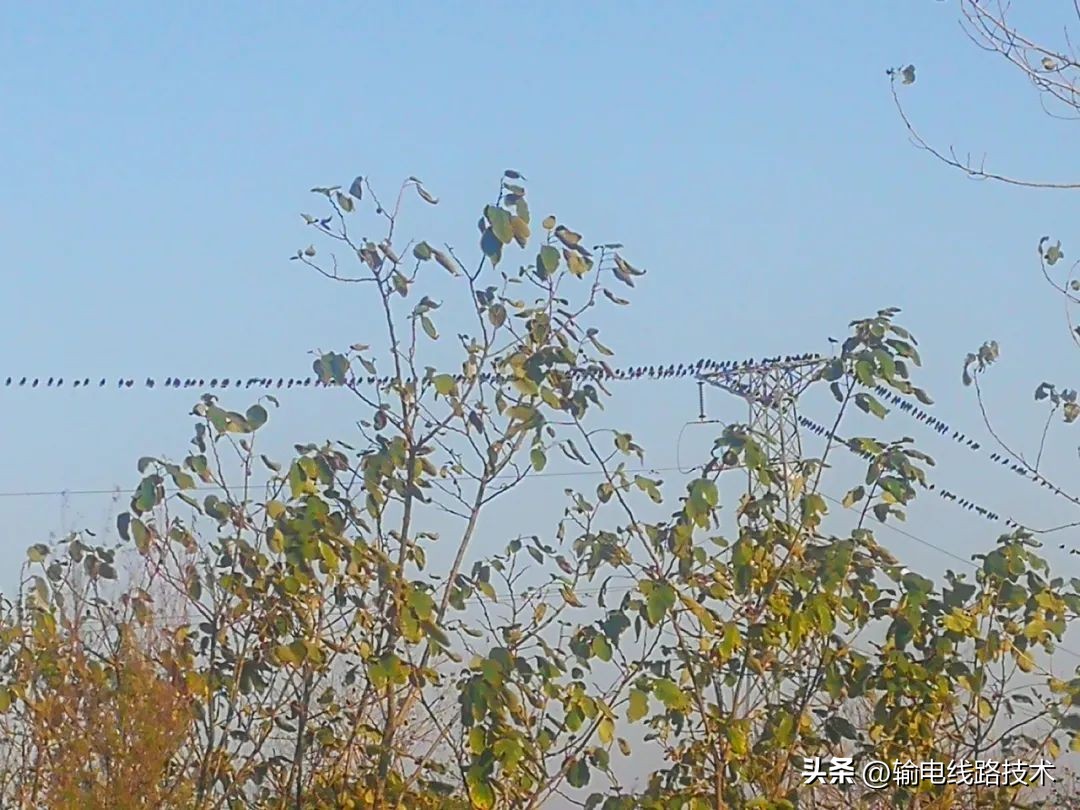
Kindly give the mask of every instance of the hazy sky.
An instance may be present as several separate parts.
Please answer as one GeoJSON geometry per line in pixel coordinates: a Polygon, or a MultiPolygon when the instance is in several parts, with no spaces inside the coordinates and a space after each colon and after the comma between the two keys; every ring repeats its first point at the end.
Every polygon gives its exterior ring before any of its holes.
{"type": "MultiPolygon", "coordinates": [[[[952,3],[915,3],[294,3],[6,3],[0,9],[0,219],[5,251],[0,270],[0,382],[6,376],[303,376],[310,372],[309,350],[340,348],[372,336],[366,300],[299,269],[287,257],[312,239],[297,214],[319,208],[308,188],[365,175],[390,194],[402,177],[418,175],[443,202],[434,210],[417,201],[402,228],[411,235],[475,250],[475,221],[506,167],[524,172],[536,215],[554,212],[594,242],[622,240],[629,258],[650,271],[625,311],[604,310],[599,323],[621,366],[824,350],[850,319],[893,305],[920,340],[936,415],[981,439],[973,393],[959,385],[962,356],[991,337],[1002,345],[1002,362],[987,381],[996,419],[1020,447],[1033,448],[1040,428],[1031,390],[1044,378],[1067,385],[1072,357],[1059,303],[1039,278],[1035,244],[1044,233],[1069,241],[1076,210],[1070,195],[1019,191],[967,180],[910,147],[892,104],[885,69],[913,62],[919,80],[904,92],[912,115],[930,140],[988,156],[993,165],[1032,175],[1076,179],[1075,128],[1046,118],[1026,84],[962,37],[952,3]]],[[[0,388],[0,515],[7,586],[26,545],[71,528],[109,526],[117,509],[106,495],[20,496],[17,492],[131,488],[139,455],[184,456],[190,432],[191,391],[13,391],[0,388]]],[[[883,427],[857,421],[847,430],[916,435],[941,461],[935,480],[1004,514],[1044,525],[1071,515],[1050,495],[896,416],[883,427]]],[[[678,431],[698,410],[692,382],[623,385],[608,417],[640,437],[656,467],[674,466],[678,431]]],[[[268,431],[275,446],[349,435],[356,414],[340,391],[285,395],[268,431]]],[[[999,529],[927,495],[913,510],[909,529],[964,556],[992,541],[999,529]]],[[[1080,437],[1061,429],[1053,442],[1053,478],[1074,480],[1080,437]]],[[[884,529],[881,536],[913,563],[939,572],[954,562],[884,529]]],[[[530,508],[538,520],[554,507],[565,480],[535,482],[530,508]]],[[[741,419],[739,403],[718,393],[709,397],[710,416],[741,419]]],[[[804,411],[821,421],[831,413],[827,392],[809,396],[804,411]]],[[[684,434],[683,460],[710,442],[706,428],[684,434]]],[[[1052,550],[1063,574],[1080,574],[1080,561],[1052,550]]],[[[495,547],[517,527],[493,525],[485,535],[495,547]]],[[[254,396],[238,394],[227,404],[245,407],[254,396]]]]}

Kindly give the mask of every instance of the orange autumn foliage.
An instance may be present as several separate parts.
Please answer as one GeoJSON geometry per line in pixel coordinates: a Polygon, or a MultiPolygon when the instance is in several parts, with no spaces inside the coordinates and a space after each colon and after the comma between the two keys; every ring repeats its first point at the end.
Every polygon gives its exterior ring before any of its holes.
{"type": "Polygon", "coordinates": [[[192,800],[191,787],[175,777],[175,760],[189,734],[192,722],[191,703],[183,684],[168,675],[168,648],[143,628],[123,625],[108,660],[97,656],[78,638],[50,633],[38,638],[45,648],[36,650],[36,675],[27,702],[29,710],[27,734],[34,757],[34,780],[27,782],[24,799],[58,810],[125,810],[131,808],[183,807],[192,800]]]}

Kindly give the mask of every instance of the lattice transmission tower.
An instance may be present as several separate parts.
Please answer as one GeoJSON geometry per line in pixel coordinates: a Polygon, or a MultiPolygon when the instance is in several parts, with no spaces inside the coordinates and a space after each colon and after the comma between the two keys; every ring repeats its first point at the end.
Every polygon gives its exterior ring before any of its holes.
{"type": "MultiPolygon", "coordinates": [[[[752,433],[762,439],[770,462],[781,470],[785,481],[789,481],[791,468],[802,460],[802,448],[797,407],[799,397],[816,378],[830,359],[816,354],[812,354],[789,358],[779,358],[701,372],[698,376],[699,380],[738,396],[749,404],[748,425],[752,433]]],[[[749,478],[749,489],[752,496],[762,495],[764,487],[751,471],[749,478]]]]}

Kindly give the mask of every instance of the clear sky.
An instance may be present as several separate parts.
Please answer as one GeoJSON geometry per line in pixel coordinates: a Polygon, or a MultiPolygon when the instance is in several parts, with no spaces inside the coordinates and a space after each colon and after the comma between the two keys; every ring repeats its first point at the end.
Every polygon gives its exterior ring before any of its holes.
{"type": "MultiPolygon", "coordinates": [[[[0,380],[7,376],[305,376],[314,348],[342,348],[371,335],[365,304],[286,260],[311,240],[297,213],[317,208],[310,186],[345,184],[361,173],[386,190],[417,174],[443,202],[434,210],[417,205],[408,232],[475,250],[475,219],[506,167],[526,174],[534,212],[554,212],[593,241],[623,240],[630,258],[650,271],[627,310],[603,315],[604,335],[623,365],[824,350],[850,319],[893,305],[920,340],[937,415],[980,438],[976,405],[958,379],[963,355],[991,337],[1002,344],[1002,362],[989,381],[996,415],[1019,444],[1031,449],[1040,430],[1030,392],[1043,377],[1069,385],[1070,349],[1058,302],[1039,279],[1034,245],[1045,232],[1068,242],[1077,207],[1068,195],[1019,191],[966,180],[910,147],[891,103],[885,69],[913,62],[919,79],[906,93],[912,115],[930,140],[988,154],[995,165],[1038,176],[1078,176],[1073,125],[1050,121],[1022,81],[962,37],[952,3],[913,3],[213,3],[7,3],[0,6],[0,219],[5,253],[0,268],[0,380]]],[[[110,526],[116,508],[105,495],[15,496],[25,491],[131,488],[141,454],[183,455],[190,432],[191,391],[12,391],[1,389],[0,558],[16,565],[26,545],[67,529],[110,526]]],[[[896,417],[882,432],[917,435],[941,461],[937,480],[1005,514],[1042,524],[1069,515],[1049,495],[896,417]]],[[[641,437],[655,466],[674,465],[678,430],[697,413],[696,388],[687,381],[620,388],[610,419],[641,437]]],[[[285,396],[270,428],[276,445],[348,435],[356,415],[338,393],[308,391],[285,396]]],[[[928,495],[912,514],[912,530],[965,556],[994,539],[995,528],[928,495]]],[[[1078,437],[1063,430],[1055,441],[1054,476],[1075,478],[1078,437]]],[[[956,563],[885,531],[881,537],[934,571],[956,563]]],[[[739,419],[743,410],[717,393],[709,401],[712,416],[739,419]]],[[[561,484],[537,484],[536,510],[554,506],[561,484]]],[[[829,415],[828,395],[810,397],[805,412],[822,421],[829,415]]],[[[1080,574],[1078,559],[1050,552],[1064,574],[1080,574]]],[[[708,436],[688,432],[683,458],[708,436]]],[[[495,526],[489,536],[500,545],[511,528],[495,526]]]]}

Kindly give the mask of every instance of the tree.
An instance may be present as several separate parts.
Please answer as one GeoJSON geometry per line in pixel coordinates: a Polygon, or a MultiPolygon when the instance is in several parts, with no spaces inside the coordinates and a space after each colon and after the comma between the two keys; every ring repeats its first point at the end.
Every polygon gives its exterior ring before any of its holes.
{"type": "MultiPolygon", "coordinates": [[[[1015,71],[1029,80],[1039,97],[1043,109],[1052,119],[1075,121],[1080,114],[1080,56],[1074,47],[1072,30],[1080,21],[1080,6],[1072,4],[1065,10],[1058,41],[1044,41],[1013,21],[1016,10],[1008,5],[962,0],[959,4],[963,31],[975,46],[1004,60],[1015,71]]],[[[1009,436],[992,420],[980,381],[982,374],[999,359],[999,343],[992,339],[964,357],[963,384],[973,387],[982,419],[1004,458],[1019,471],[1074,506],[1080,506],[1080,496],[1046,478],[1043,461],[1053,421],[1071,424],[1080,417],[1076,388],[1047,381],[1037,383],[1033,398],[1050,406],[1040,426],[1035,452],[1023,453],[1017,439],[1009,436]]],[[[915,81],[915,66],[888,70],[893,98],[902,121],[914,144],[942,163],[975,179],[1050,191],[1080,190],[1080,183],[1066,179],[1034,179],[993,168],[959,156],[953,147],[945,150],[930,144],[919,134],[904,107],[901,90],[915,81]]],[[[1042,235],[1036,246],[1042,279],[1065,301],[1065,324],[1070,341],[1080,347],[1080,334],[1073,316],[1074,305],[1080,304],[1080,281],[1077,277],[1077,263],[1067,267],[1061,240],[1042,235]]],[[[1077,524],[1069,523],[1040,530],[1037,534],[1050,534],[1077,524]]]]}
{"type": "MultiPolygon", "coordinates": [[[[1080,680],[1057,678],[1039,664],[1080,610],[1080,582],[1052,577],[1025,531],[1005,535],[966,572],[947,572],[940,584],[907,569],[875,537],[874,525],[900,519],[926,483],[933,461],[908,439],[840,438],[852,410],[887,417],[877,391],[930,401],[911,379],[920,361],[916,342],[889,308],[851,324],[851,334],[820,374],[839,404],[823,455],[786,472],[773,462],[769,439],[735,423],[722,429],[708,462],[683,481],[664,482],[641,473],[644,450],[629,433],[602,423],[613,353],[599,338],[600,305],[627,306],[620,294],[642,275],[615,243],[595,245],[551,215],[535,229],[521,174],[508,170],[478,223],[480,259],[468,265],[455,249],[400,237],[407,201],[438,202],[419,180],[409,177],[388,207],[367,179],[313,190],[326,210],[304,219],[333,250],[301,249],[293,259],[343,287],[369,293],[368,343],[317,355],[313,368],[321,384],[356,398],[360,441],[297,444],[295,458],[280,463],[260,451],[273,398],[233,411],[209,393],[195,405],[192,450],[180,461],[144,457],[130,508],[118,517],[119,543],[105,546],[82,535],[30,549],[23,591],[0,629],[8,746],[4,804],[30,806],[62,766],[37,730],[40,705],[118,706],[132,675],[153,698],[138,706],[169,708],[170,725],[132,724],[134,734],[166,736],[145,768],[163,802],[186,807],[541,808],[572,798],[591,808],[769,808],[871,806],[881,798],[908,807],[1020,807],[1030,789],[894,784],[881,793],[805,788],[804,759],[847,755],[859,762],[1052,756],[1080,730],[1073,708],[1080,680]],[[543,536],[489,524],[493,502],[528,503],[523,481],[546,472],[550,457],[589,470],[596,486],[566,490],[567,503],[543,536]],[[866,473],[843,500],[853,519],[833,517],[821,482],[834,454],[849,451],[866,460],[866,473]],[[618,761],[631,755],[658,764],[644,784],[631,789],[619,783],[618,761]],[[86,661],[107,661],[88,680],[80,665],[54,670],[55,649],[78,648],[86,661]],[[726,501],[724,481],[755,475],[763,494],[726,501]],[[497,554],[477,550],[479,536],[508,538],[497,554]],[[375,223],[384,229],[379,242],[357,236],[375,223]]],[[[121,789],[87,759],[89,790],[121,789]]],[[[137,757],[141,744],[125,736],[123,745],[137,757]]]]}
{"type": "MultiPolygon", "coordinates": [[[[1009,4],[986,2],[982,0],[959,0],[961,29],[975,46],[1004,60],[1029,81],[1038,94],[1044,111],[1051,117],[1064,120],[1074,120],[1080,113],[1080,55],[1075,48],[1070,26],[1080,23],[1080,5],[1070,4],[1060,28],[1060,41],[1047,43],[1012,22],[1017,10],[1009,4]]],[[[984,159],[977,162],[966,153],[962,156],[952,147],[944,149],[931,144],[920,135],[904,108],[896,84],[909,85],[915,83],[916,69],[914,65],[889,70],[894,101],[903,123],[914,144],[940,161],[972,178],[1025,187],[1064,190],[1080,189],[1080,181],[1030,178],[986,166],[984,159]]]]}

